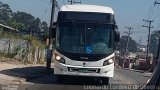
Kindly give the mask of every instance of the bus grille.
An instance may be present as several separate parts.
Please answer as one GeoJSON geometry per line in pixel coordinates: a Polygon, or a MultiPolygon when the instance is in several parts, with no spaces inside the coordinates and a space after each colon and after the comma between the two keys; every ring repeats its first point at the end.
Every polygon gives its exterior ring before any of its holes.
{"type": "Polygon", "coordinates": [[[92,68],[78,68],[72,67],[68,67],[68,71],[71,72],[75,72],[88,73],[100,73],[100,69],[92,68]]]}

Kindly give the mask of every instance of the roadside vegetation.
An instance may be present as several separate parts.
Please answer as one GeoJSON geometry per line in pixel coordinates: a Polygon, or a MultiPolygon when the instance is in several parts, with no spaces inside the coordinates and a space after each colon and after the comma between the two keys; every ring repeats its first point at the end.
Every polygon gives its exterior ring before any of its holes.
{"type": "Polygon", "coordinates": [[[27,36],[12,34],[5,32],[3,32],[0,36],[1,40],[5,42],[3,43],[2,48],[5,49],[0,52],[0,57],[13,58],[14,58],[19,61],[20,61],[25,64],[27,63],[31,64],[35,63],[33,64],[43,64],[45,61],[45,53],[46,45],[36,37],[32,36],[27,36]],[[22,43],[23,41],[23,45],[21,45],[22,43]]]}
{"type": "Polygon", "coordinates": [[[0,24],[2,24],[13,28],[16,30],[6,30],[9,28],[5,28],[1,26],[0,27],[0,58],[5,58],[3,57],[9,58],[12,60],[13,58],[25,64],[25,63],[36,64],[42,64],[45,62],[46,48],[45,42],[46,38],[48,35],[48,26],[46,22],[44,21],[40,22],[42,21],[40,19],[33,16],[32,15],[25,12],[19,12],[21,11],[13,12],[12,11],[12,10],[8,4],[3,4],[0,0],[0,24]]]}

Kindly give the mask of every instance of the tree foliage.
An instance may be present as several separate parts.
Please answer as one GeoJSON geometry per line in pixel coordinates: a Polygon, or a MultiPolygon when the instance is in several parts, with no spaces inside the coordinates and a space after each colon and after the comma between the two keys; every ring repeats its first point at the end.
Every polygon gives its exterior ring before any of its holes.
{"type": "Polygon", "coordinates": [[[25,27],[26,28],[31,27],[35,18],[35,17],[30,14],[28,14],[25,12],[21,12],[17,11],[19,12],[14,13],[12,20],[17,21],[15,22],[23,23],[25,27]]]}
{"type": "MultiPolygon", "coordinates": [[[[35,17],[32,15],[25,12],[18,11],[16,12],[12,12],[12,11],[9,5],[7,4],[3,4],[0,0],[0,23],[4,24],[19,30],[23,33],[23,32],[27,33],[26,32],[30,34],[31,32],[33,36],[37,36],[37,38],[39,37],[42,41],[47,35],[48,37],[48,24],[44,21],[41,22],[40,18],[36,17],[35,17]],[[38,35],[34,35],[35,32],[38,35]]],[[[1,36],[6,36],[2,34],[1,36]]],[[[2,29],[1,31],[3,31],[2,29]]]]}
{"type": "Polygon", "coordinates": [[[46,22],[44,21],[40,22],[42,21],[37,17],[32,16],[32,15],[25,12],[19,12],[21,11],[13,12],[12,11],[9,5],[7,4],[3,4],[1,1],[0,3],[0,23],[7,25],[20,30],[22,31],[26,30],[25,31],[29,32],[33,31],[32,32],[37,34],[41,32],[45,34],[48,33],[48,26],[46,22]]]}
{"type": "MultiPolygon", "coordinates": [[[[35,32],[40,32],[42,31],[48,32],[48,27],[46,22],[44,20],[41,24],[41,20],[40,19],[33,16],[32,15],[25,12],[19,12],[21,11],[16,12],[12,12],[8,4],[3,4],[0,0],[0,23],[4,24],[19,30],[21,32],[12,32],[9,30],[5,28],[0,27],[0,38],[5,38],[5,42],[7,42],[7,46],[6,49],[8,53],[9,56],[10,54],[16,58],[20,59],[23,62],[37,63],[41,63],[44,62],[45,58],[45,52],[44,54],[45,47],[46,49],[45,43],[42,42],[39,35],[33,36],[28,35],[24,35],[24,32],[28,31],[30,35],[30,30],[34,31],[35,32]],[[23,44],[25,44],[24,47],[20,45],[16,46],[12,45],[16,43],[20,44],[18,43],[21,42],[28,42],[23,44]],[[15,52],[16,50],[16,54],[15,52]],[[15,55],[12,55],[13,54],[15,55]]],[[[1,52],[4,53],[5,55],[5,52],[1,52]]],[[[45,32],[41,32],[43,33],[45,32]]]]}
{"type": "MultiPolygon", "coordinates": [[[[120,39],[120,43],[118,45],[118,49],[117,47],[118,50],[123,52],[124,54],[127,46],[127,42],[128,36],[122,36],[120,39]]],[[[130,36],[129,38],[128,51],[131,52],[136,52],[137,51],[137,47],[138,45],[135,40],[133,40],[130,36]]]]}
{"type": "Polygon", "coordinates": [[[26,30],[24,31],[32,33],[32,35],[39,35],[40,38],[42,35],[46,35],[46,32],[48,36],[48,26],[46,22],[45,21],[41,22],[42,21],[38,18],[36,18],[30,14],[28,14],[25,12],[17,12],[15,13],[14,14],[14,15],[12,19],[14,21],[19,22],[17,23],[22,23],[24,26],[23,30],[21,31],[26,30]]]}
{"type": "Polygon", "coordinates": [[[44,20],[41,25],[42,27],[41,26],[42,30],[42,31],[47,32],[48,32],[49,29],[47,24],[44,20]]]}
{"type": "Polygon", "coordinates": [[[25,27],[23,23],[17,22],[13,20],[12,20],[7,24],[10,26],[11,26],[16,29],[21,30],[25,28],[23,27],[25,27]]]}
{"type": "Polygon", "coordinates": [[[159,35],[159,31],[154,31],[154,33],[153,31],[151,35],[150,42],[149,49],[152,54],[156,55],[157,54],[158,46],[159,35]]]}
{"type": "Polygon", "coordinates": [[[7,24],[8,21],[12,18],[13,14],[12,10],[11,9],[8,4],[3,4],[1,1],[0,4],[0,23],[7,24]]]}

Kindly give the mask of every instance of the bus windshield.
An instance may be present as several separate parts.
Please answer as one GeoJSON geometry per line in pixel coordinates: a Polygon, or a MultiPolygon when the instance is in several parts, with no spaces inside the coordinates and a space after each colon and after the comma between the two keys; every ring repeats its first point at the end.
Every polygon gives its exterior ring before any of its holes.
{"type": "Polygon", "coordinates": [[[112,38],[113,37],[113,33],[112,26],[110,25],[105,24],[87,23],[79,23],[63,22],[59,22],[58,25],[58,35],[57,42],[56,46],[58,50],[68,53],[83,54],[107,54],[112,52],[114,46],[112,38]]]}

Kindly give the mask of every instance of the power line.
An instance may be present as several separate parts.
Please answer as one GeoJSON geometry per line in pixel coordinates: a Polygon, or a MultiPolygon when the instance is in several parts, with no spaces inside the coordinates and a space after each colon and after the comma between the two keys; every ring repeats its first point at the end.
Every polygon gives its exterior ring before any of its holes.
{"type": "Polygon", "coordinates": [[[151,6],[147,14],[148,16],[149,17],[146,16],[145,18],[149,19],[151,16],[153,12],[154,7],[154,3],[156,0],[151,4],[151,6]]]}
{"type": "MultiPolygon", "coordinates": [[[[158,0],[155,0],[153,4],[152,3],[152,8],[150,8],[148,15],[149,13],[149,15],[147,19],[145,20],[151,20],[156,21],[153,23],[157,24],[158,23],[159,19],[155,19],[158,18],[160,10],[159,6],[155,6],[158,4],[158,0]]],[[[156,26],[155,24],[154,27],[156,26]]],[[[158,26],[159,25],[157,25],[157,26],[158,26]]]]}
{"type": "Polygon", "coordinates": [[[57,1],[56,0],[55,5],[58,9],[59,10],[60,10],[60,6],[59,6],[57,1]]]}
{"type": "Polygon", "coordinates": [[[160,15],[158,14],[160,9],[158,5],[154,10],[154,13],[152,13],[152,17],[151,15],[150,19],[155,20],[157,17],[158,16],[160,15]]]}
{"type": "MultiPolygon", "coordinates": [[[[157,13],[154,19],[152,19],[157,21],[154,23],[158,25],[157,26],[156,29],[159,27],[159,21],[160,19],[156,20],[157,17],[158,17],[160,12],[160,7],[157,11],[157,13]]],[[[158,5],[159,8],[160,2],[156,1],[155,1],[154,5],[158,5]]],[[[154,25],[155,27],[156,25],[154,25]]]]}
{"type": "MultiPolygon", "coordinates": [[[[148,20],[148,19],[152,18],[153,14],[154,9],[155,11],[155,6],[154,5],[155,1],[156,1],[158,0],[154,0],[150,7],[148,12],[144,18],[148,20]]],[[[133,25],[133,27],[137,27],[137,28],[141,27],[141,25],[145,24],[141,21],[137,22],[137,23],[133,25]]],[[[157,17],[156,15],[155,18],[157,17]]],[[[157,10],[157,9],[156,8],[156,10],[157,10]]]]}
{"type": "Polygon", "coordinates": [[[43,15],[42,15],[41,19],[42,21],[44,17],[47,12],[50,5],[50,1],[49,3],[44,11],[43,15]]]}

